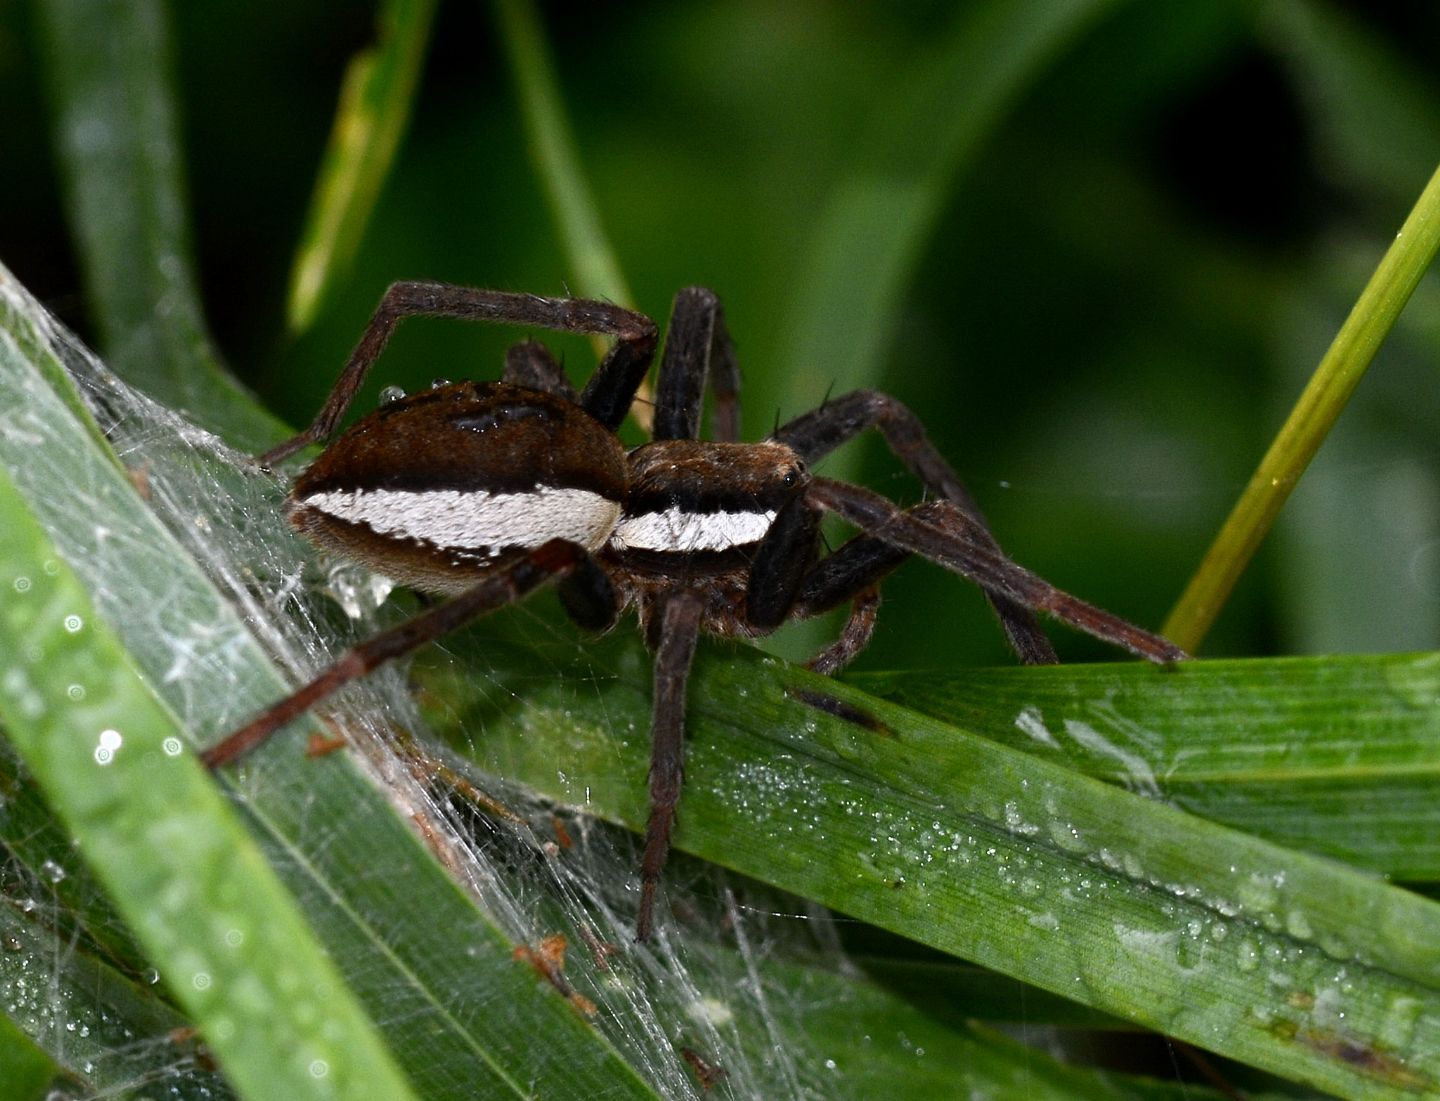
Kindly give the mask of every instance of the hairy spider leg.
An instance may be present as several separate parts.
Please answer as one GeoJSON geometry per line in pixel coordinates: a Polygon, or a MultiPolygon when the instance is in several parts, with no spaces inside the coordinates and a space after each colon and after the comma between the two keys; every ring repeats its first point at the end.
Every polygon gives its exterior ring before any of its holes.
{"type": "MultiPolygon", "coordinates": [[[[649,806],[641,873],[641,897],[636,929],[637,942],[650,939],[657,887],[668,856],[683,780],[684,727],[686,687],[703,615],[703,600],[696,594],[682,590],[665,597],[651,618],[649,645],[654,650],[652,744],[649,778],[649,806]]],[[[657,384],[652,439],[697,439],[706,389],[713,395],[711,434],[721,442],[736,442],[739,434],[739,368],[718,297],[707,288],[690,287],[676,294],[667,330],[657,384]]],[[[569,581],[561,591],[571,616],[584,625],[585,609],[572,610],[569,581]]]]}
{"type": "Polygon", "coordinates": [[[806,668],[826,676],[833,675],[846,667],[868,646],[876,624],[881,598],[878,585],[869,585],[850,595],[851,609],[840,633],[830,645],[823,648],[806,661],[806,668]]]}
{"type": "Polygon", "coordinates": [[[652,644],[655,650],[653,673],[652,756],[649,777],[649,808],[641,872],[641,894],[635,939],[640,942],[648,940],[652,929],[655,893],[670,850],[670,841],[683,782],[683,739],[685,719],[686,687],[695,652],[703,608],[700,596],[683,590],[663,598],[663,604],[652,621],[652,644]]]}
{"type": "Polygon", "coordinates": [[[1082,631],[1156,663],[1165,664],[1188,659],[1186,652],[1169,641],[1066,593],[993,550],[993,540],[984,537],[972,517],[951,502],[931,502],[939,509],[931,516],[917,516],[869,489],[818,477],[805,490],[805,500],[817,508],[833,512],[871,536],[928,559],[977,583],[983,590],[1003,596],[1031,610],[1047,613],[1082,631]]]}
{"type": "Polygon", "coordinates": [[[513,344],[507,349],[502,381],[527,388],[548,393],[574,403],[579,404],[578,394],[561,367],[547,348],[540,342],[528,339],[513,344]]]}
{"type": "Polygon", "coordinates": [[[705,390],[708,382],[713,400],[710,434],[718,442],[736,442],[739,438],[739,409],[740,371],[718,297],[705,287],[683,288],[675,297],[667,330],[657,389],[652,439],[698,439],[705,390]]]}
{"type": "MultiPolygon", "coordinates": [[[[807,618],[821,614],[847,601],[851,602],[851,612],[841,633],[834,642],[811,658],[806,665],[816,672],[830,675],[845,667],[867,646],[873,633],[880,600],[879,583],[911,556],[910,552],[874,536],[861,534],[854,537],[820,560],[803,578],[796,592],[791,614],[799,618],[807,618]]],[[[913,507],[909,513],[919,518],[940,521],[942,512],[956,507],[945,502],[927,502],[913,507]]]]}
{"type": "Polygon", "coordinates": [[[746,621],[760,630],[773,630],[790,617],[805,618],[824,612],[848,600],[852,609],[838,638],[806,662],[810,669],[828,675],[844,667],[866,647],[872,635],[880,601],[877,583],[909,556],[908,552],[860,535],[817,563],[813,559],[818,542],[821,511],[810,504],[802,493],[783,506],[755,554],[747,591],[746,621]]]}
{"type": "Polygon", "coordinates": [[[262,465],[271,466],[306,446],[331,436],[400,320],[419,315],[523,325],[584,334],[612,335],[618,338],[597,367],[579,401],[583,408],[612,431],[623,419],[653,357],[657,339],[656,326],[648,317],[612,304],[582,299],[556,298],[456,286],[440,283],[403,281],[390,285],[317,416],[308,428],[259,457],[262,465]]]}
{"type": "MultiPolygon", "coordinates": [[[[926,489],[954,504],[971,519],[974,537],[996,555],[1004,556],[979,507],[947,461],[930,442],[919,419],[907,406],[889,395],[871,390],[856,390],[824,403],[818,409],[794,418],[776,430],[771,438],[789,445],[810,465],[867,429],[877,429],[889,447],[926,489]]],[[[985,592],[1017,657],[1024,664],[1054,664],[1059,658],[1031,611],[1002,592],[985,592]]],[[[856,610],[851,614],[873,618],[873,610],[856,610]]],[[[847,624],[846,633],[859,629],[847,624]]]]}
{"type": "Polygon", "coordinates": [[[337,661],[295,692],[274,704],[246,725],[203,752],[201,759],[211,769],[227,764],[260,745],[281,727],[349,683],[363,677],[382,664],[402,656],[482,616],[523,597],[541,583],[570,573],[591,558],[580,546],[563,540],[552,540],[501,567],[458,596],[440,603],[346,651],[337,661]]]}

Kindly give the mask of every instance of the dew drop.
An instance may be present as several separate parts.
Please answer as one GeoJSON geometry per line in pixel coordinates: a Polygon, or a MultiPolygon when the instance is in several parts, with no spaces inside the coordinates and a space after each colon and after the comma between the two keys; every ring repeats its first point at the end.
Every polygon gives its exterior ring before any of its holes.
{"type": "Polygon", "coordinates": [[[442,388],[451,384],[451,380],[444,378],[436,378],[431,381],[430,385],[432,389],[437,389],[442,388]]]}
{"type": "Polygon", "coordinates": [[[329,1069],[328,1064],[325,1060],[319,1059],[314,1059],[309,1066],[309,1072],[313,1078],[323,1078],[327,1076],[329,1069]]]}
{"type": "Polygon", "coordinates": [[[86,693],[84,686],[79,684],[72,684],[67,687],[66,692],[67,698],[74,702],[82,701],[85,697],[86,693]]]}
{"type": "Polygon", "coordinates": [[[174,757],[179,755],[182,751],[183,747],[179,738],[171,736],[165,738],[162,742],[162,750],[167,756],[174,757]]]}
{"type": "Polygon", "coordinates": [[[1311,939],[1314,934],[1307,916],[1303,911],[1296,909],[1288,912],[1285,916],[1285,925],[1287,933],[1298,939],[1305,940],[1311,939]]]}
{"type": "Polygon", "coordinates": [[[113,760],[115,754],[121,746],[123,739],[119,732],[113,729],[106,729],[100,733],[97,746],[94,751],[94,758],[98,764],[107,765],[113,760]]]}
{"type": "Polygon", "coordinates": [[[64,880],[67,874],[63,866],[51,859],[45,859],[41,865],[41,873],[52,883],[59,883],[64,880]]]}
{"type": "Polygon", "coordinates": [[[21,593],[26,593],[31,589],[32,583],[30,578],[22,575],[15,578],[13,585],[16,592],[21,593]]]}
{"type": "Polygon", "coordinates": [[[404,389],[396,385],[388,385],[381,389],[379,395],[379,403],[382,405],[392,404],[405,398],[406,396],[404,389]]]}
{"type": "Polygon", "coordinates": [[[83,626],[83,619],[78,615],[72,614],[66,616],[63,621],[63,625],[66,631],[73,634],[81,630],[83,626]]]}
{"type": "Polygon", "coordinates": [[[394,581],[384,576],[349,562],[337,562],[327,574],[327,590],[350,619],[360,619],[378,609],[389,596],[394,587],[394,581]]]}

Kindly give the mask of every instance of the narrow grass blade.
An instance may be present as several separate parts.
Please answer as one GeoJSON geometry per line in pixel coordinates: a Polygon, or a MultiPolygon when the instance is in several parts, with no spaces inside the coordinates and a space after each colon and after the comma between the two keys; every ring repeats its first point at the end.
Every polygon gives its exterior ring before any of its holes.
{"type": "Polygon", "coordinates": [[[909,59],[857,129],[852,155],[810,230],[810,245],[800,260],[775,370],[789,381],[788,409],[809,408],[815,394],[831,383],[837,392],[875,383],[888,338],[895,330],[902,295],[957,176],[970,164],[998,119],[1040,69],[1093,20],[1114,5],[1110,0],[989,0],[964,7],[924,55],[909,59]]]}
{"type": "Polygon", "coordinates": [[[208,334],[197,294],[186,215],[176,113],[170,95],[167,17],[161,0],[98,5],[81,0],[43,0],[38,4],[58,143],[72,224],[96,326],[118,372],[136,385],[246,449],[262,450],[285,432],[284,426],[245,397],[243,390],[221,366],[208,334]]]}
{"type": "Polygon", "coordinates": [[[532,0],[495,0],[494,8],[520,101],[530,155],[573,269],[578,294],[632,306],[633,299],[605,232],[597,205],[585,179],[574,135],[564,109],[556,71],[532,0]]]}
{"type": "Polygon", "coordinates": [[[385,0],[378,15],[378,42],[355,57],[346,71],[334,122],[292,268],[287,305],[287,322],[292,335],[306,331],[328,296],[348,272],[409,121],[435,10],[435,0],[385,0]]]}
{"type": "MultiPolygon", "coordinates": [[[[90,864],[238,1085],[255,1096],[408,1098],[412,1095],[378,1036],[240,822],[194,757],[185,753],[183,732],[146,686],[9,476],[0,476],[0,569],[12,594],[0,612],[0,664],[8,670],[0,691],[0,712],[9,738],[27,762],[90,864]]],[[[7,386],[6,417],[0,428],[0,448],[24,448],[31,413],[7,386]]],[[[6,340],[0,356],[12,355],[15,347],[6,340]]]]}
{"type": "Polygon", "coordinates": [[[1066,666],[1040,670],[984,669],[950,675],[914,673],[860,675],[852,683],[878,695],[1021,750],[1141,793],[1163,798],[1193,813],[1289,846],[1337,858],[1395,879],[1440,881],[1440,654],[1426,654],[1204,662],[1187,669],[1185,678],[1155,677],[1137,665],[1066,666]]]}
{"type": "Polygon", "coordinates": [[[1283,505],[1325,439],[1440,246],[1440,172],[1433,174],[1250,480],[1166,622],[1162,633],[1190,652],[1196,652],[1283,505]]]}
{"type": "MultiPolygon", "coordinates": [[[[586,181],[573,131],[566,114],[554,63],[532,0],[494,0],[494,11],[511,67],[525,125],[528,151],[574,273],[575,289],[580,295],[632,307],[636,304],[603,226],[599,208],[586,181]]],[[[649,432],[652,414],[648,379],[638,392],[630,414],[643,430],[649,432]]],[[[603,355],[608,341],[598,336],[591,341],[598,355],[603,355]]]]}
{"type": "Polygon", "coordinates": [[[1323,0],[1281,0],[1264,5],[1255,26],[1260,40],[1286,69],[1297,101],[1306,112],[1315,158],[1325,164],[1326,173],[1362,201],[1397,206],[1408,201],[1416,185],[1430,169],[1435,137],[1440,131],[1440,105],[1437,101],[1433,69],[1420,58],[1387,42],[1376,26],[1365,22],[1358,11],[1323,0]]]}
{"type": "MultiPolygon", "coordinates": [[[[686,780],[677,844],[696,854],[925,943],[1236,1059],[1347,1097],[1400,1098],[1440,1087],[1440,906],[1351,869],[1220,826],[1014,750],[858,691],[740,651],[723,662],[703,653],[692,682],[686,780]]],[[[636,829],[644,822],[649,686],[644,656],[634,638],[617,638],[580,654],[558,643],[538,657],[532,645],[510,650],[498,627],[484,633],[485,700],[477,700],[473,671],[427,681],[456,730],[456,700],[473,701],[460,723],[484,737],[456,736],[487,766],[636,829]],[[524,692],[523,722],[507,721],[499,684],[524,692]],[[571,671],[562,683],[541,682],[533,670],[553,665],[571,671]]],[[[1234,698],[1208,681],[1201,666],[1144,674],[1178,692],[1195,676],[1191,707],[1220,717],[1234,698]]]]}

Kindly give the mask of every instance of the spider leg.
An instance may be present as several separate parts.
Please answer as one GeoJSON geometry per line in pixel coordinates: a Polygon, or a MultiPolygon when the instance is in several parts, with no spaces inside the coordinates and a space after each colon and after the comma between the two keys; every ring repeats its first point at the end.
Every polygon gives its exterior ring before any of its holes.
{"type": "Polygon", "coordinates": [[[202,753],[201,760],[211,769],[229,763],[258,746],[280,728],[347,684],[368,674],[381,664],[401,656],[523,596],[545,580],[568,573],[589,557],[580,546],[561,540],[553,540],[498,569],[459,596],[432,607],[350,649],[314,679],[202,753]]]}
{"type": "Polygon", "coordinates": [[[618,338],[591,378],[580,400],[585,409],[612,430],[618,426],[650,364],[657,338],[655,324],[646,316],[608,303],[462,287],[448,284],[406,281],[389,286],[322,408],[309,427],[260,457],[262,465],[271,466],[305,446],[331,436],[398,323],[408,316],[423,315],[531,326],[578,333],[614,335],[618,338]]]}
{"type": "Polygon", "coordinates": [[[572,402],[578,402],[578,395],[560,366],[546,346],[535,340],[524,340],[511,345],[506,351],[506,363],[502,377],[503,381],[535,390],[546,392],[572,402]]]}
{"type": "Polygon", "coordinates": [[[828,676],[850,662],[869,643],[879,604],[878,582],[911,553],[869,536],[860,535],[816,564],[814,558],[821,513],[803,494],[788,501],[777,514],[753,558],[745,592],[745,623],[759,632],[772,631],[789,618],[816,616],[849,599],[852,603],[851,613],[837,641],[810,659],[809,667],[828,676]]]}
{"type": "MultiPolygon", "coordinates": [[[[930,442],[918,417],[898,400],[877,391],[861,390],[848,393],[784,424],[771,437],[790,446],[810,465],[863,431],[876,428],[894,453],[927,489],[955,505],[972,520],[973,537],[998,556],[1002,555],[978,506],[947,461],[930,442]]],[[[1003,593],[986,591],[1010,644],[1023,664],[1051,664],[1059,659],[1031,611],[1003,593]]]]}
{"type": "Polygon", "coordinates": [[[868,535],[927,558],[1024,607],[1049,614],[1093,636],[1131,651],[1136,655],[1158,663],[1168,663],[1185,659],[1188,655],[1172,643],[1058,589],[995,550],[992,541],[968,514],[953,504],[936,502],[939,507],[932,516],[916,516],[870,490],[829,479],[815,478],[805,492],[806,499],[814,506],[836,513],[868,535]]]}
{"type": "MultiPolygon", "coordinates": [[[[911,552],[871,535],[858,535],[822,559],[802,579],[795,593],[791,615],[797,618],[807,618],[821,614],[846,601],[851,601],[851,612],[838,638],[807,661],[807,667],[822,674],[831,675],[848,665],[868,644],[873,631],[880,601],[879,583],[910,556],[911,552]]],[[[928,502],[908,510],[910,515],[920,518],[939,519],[955,507],[945,502],[928,502]]]]}
{"type": "Polygon", "coordinates": [[[873,633],[881,597],[878,585],[872,584],[851,597],[851,611],[838,637],[828,646],[816,653],[806,663],[806,667],[815,672],[829,676],[843,669],[866,648],[873,633]]]}
{"type": "Polygon", "coordinates": [[[558,593],[562,606],[571,620],[584,630],[604,634],[613,627],[623,609],[624,602],[610,574],[594,557],[586,554],[558,584],[558,593]]]}
{"type": "Polygon", "coordinates": [[[653,439],[697,439],[707,381],[714,400],[711,429],[715,440],[733,442],[739,439],[739,368],[718,297],[705,287],[688,287],[677,293],[672,309],[658,378],[653,439]]]}
{"type": "Polygon", "coordinates": [[[695,651],[703,604],[696,594],[683,591],[664,598],[651,621],[655,649],[651,763],[649,778],[650,807],[641,872],[641,894],[636,935],[637,941],[648,941],[652,929],[655,892],[668,855],[683,778],[683,739],[686,686],[695,651]]]}

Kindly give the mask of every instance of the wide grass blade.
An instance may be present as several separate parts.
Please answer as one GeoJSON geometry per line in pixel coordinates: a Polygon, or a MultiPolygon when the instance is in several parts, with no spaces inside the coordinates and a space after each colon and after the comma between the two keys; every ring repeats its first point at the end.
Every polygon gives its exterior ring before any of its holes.
{"type": "Polygon", "coordinates": [[[910,672],[856,676],[853,682],[869,691],[1010,746],[1285,845],[1333,857],[1399,880],[1440,881],[1440,710],[1434,705],[1440,688],[1440,655],[1426,654],[1204,662],[1187,668],[1184,678],[1155,677],[1136,665],[1098,665],[1028,670],[988,669],[952,674],[910,672]]]}
{"type": "MultiPolygon", "coordinates": [[[[9,740],[22,754],[90,865],[238,1085],[255,1096],[404,1098],[412,1096],[381,1040],[237,817],[193,756],[186,753],[184,732],[145,684],[10,477],[0,477],[0,570],[13,594],[0,611],[0,662],[9,670],[0,689],[0,710],[9,740]]],[[[0,447],[11,470],[31,435],[35,411],[15,385],[27,365],[16,361],[14,343],[0,343],[6,414],[0,425],[0,447]]]]}
{"type": "MultiPolygon", "coordinates": [[[[1348,1097],[1408,1097],[1440,1086],[1440,906],[1355,870],[1239,832],[974,735],[971,718],[953,726],[742,650],[724,661],[703,652],[692,683],[686,787],[677,842],[684,849],[893,931],[1227,1056],[1348,1097]]],[[[489,671],[479,700],[473,675],[431,669],[427,682],[460,742],[488,767],[635,828],[644,822],[648,677],[643,653],[631,638],[611,640],[582,654],[558,642],[538,660],[532,640],[508,650],[505,637],[486,630],[481,666],[489,671]],[[524,711],[512,715],[498,686],[523,693],[524,711]],[[537,666],[569,669],[563,682],[535,675],[537,666]],[[470,692],[471,711],[454,711],[470,692]]],[[[1200,666],[1136,670],[1155,693],[1185,696],[1190,711],[1217,725],[1235,698],[1200,666]]],[[[1122,720],[1106,722],[1104,694],[1090,700],[1095,737],[1121,743],[1136,734],[1122,720]]],[[[1011,699],[997,709],[1013,723],[1026,712],[1011,699]]],[[[1151,776],[1167,765],[1148,761],[1151,776]]]]}

